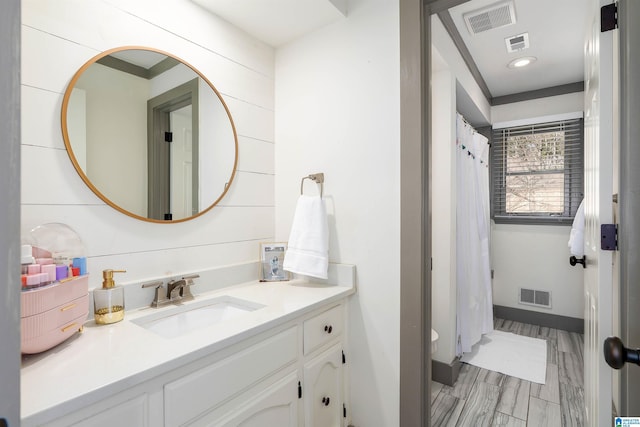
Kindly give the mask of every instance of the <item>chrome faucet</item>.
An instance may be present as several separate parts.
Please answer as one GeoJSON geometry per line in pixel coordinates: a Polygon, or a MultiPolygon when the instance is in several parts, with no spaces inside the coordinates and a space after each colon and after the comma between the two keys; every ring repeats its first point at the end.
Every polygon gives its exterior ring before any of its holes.
{"type": "Polygon", "coordinates": [[[178,280],[171,280],[167,285],[167,298],[172,301],[182,299],[184,292],[187,283],[185,279],[180,279],[178,280]]]}
{"type": "Polygon", "coordinates": [[[155,288],[155,292],[154,299],[150,305],[155,308],[160,307],[167,304],[171,302],[165,295],[164,290],[163,281],[159,281],[149,283],[142,284],[142,288],[153,287],[155,288]]]}
{"type": "Polygon", "coordinates": [[[144,288],[151,287],[155,287],[155,294],[154,299],[150,305],[155,308],[179,301],[188,301],[194,299],[194,297],[190,290],[191,285],[193,285],[193,279],[200,277],[197,273],[193,275],[185,276],[180,279],[173,279],[168,282],[166,292],[165,291],[162,281],[157,281],[141,285],[144,288]]]}
{"type": "Polygon", "coordinates": [[[181,291],[182,300],[188,301],[194,299],[194,297],[190,289],[194,282],[194,279],[201,277],[197,274],[193,274],[191,275],[185,276],[181,279],[186,282],[185,283],[181,291]]]}

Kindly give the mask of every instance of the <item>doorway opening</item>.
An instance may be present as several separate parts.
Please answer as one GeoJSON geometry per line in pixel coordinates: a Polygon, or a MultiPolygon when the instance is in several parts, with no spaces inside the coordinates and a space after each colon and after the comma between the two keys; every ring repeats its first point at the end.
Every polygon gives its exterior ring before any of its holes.
{"type": "MultiPolygon", "coordinates": [[[[581,329],[574,330],[564,322],[567,318],[570,325],[585,323],[582,272],[569,266],[568,242],[571,225],[504,224],[493,222],[491,232],[493,298],[497,313],[496,328],[525,332],[546,340],[552,350],[549,358],[555,362],[564,383],[558,382],[558,396],[564,388],[564,396],[581,394],[581,389],[573,390],[570,386],[583,386],[581,375],[574,385],[568,376],[566,360],[571,357],[558,353],[558,340],[569,355],[584,354],[580,338],[581,329]],[[521,288],[552,296],[547,308],[532,308],[519,302],[521,288]],[[546,336],[551,328],[555,330],[556,338],[546,336]],[[573,341],[579,343],[574,347],[565,347],[573,341]],[[560,322],[559,327],[552,327],[555,322],[560,322]]],[[[542,124],[557,115],[583,112],[584,105],[581,81],[584,75],[582,62],[577,68],[577,76],[563,83],[541,83],[544,87],[529,87],[516,92],[497,86],[504,81],[506,87],[516,87],[515,83],[509,80],[509,60],[492,75],[487,73],[483,58],[475,68],[469,64],[477,55],[473,43],[488,45],[487,38],[465,34],[464,14],[493,2],[478,0],[459,2],[447,11],[441,10],[431,23],[432,45],[432,130],[443,124],[448,153],[456,136],[450,124],[457,110],[478,128],[489,125],[521,124],[522,120],[537,120],[542,124]],[[448,41],[443,39],[443,27],[449,35],[448,41]],[[458,30],[457,36],[451,33],[451,26],[458,30]],[[454,58],[450,53],[454,50],[461,53],[454,58]],[[458,72],[462,68],[467,68],[465,73],[458,72]],[[443,113],[448,121],[441,121],[443,113]]],[[[433,327],[439,334],[438,351],[432,355],[434,362],[434,379],[439,375],[439,368],[446,370],[452,380],[462,366],[457,363],[456,345],[459,340],[456,325],[459,319],[441,307],[455,307],[456,289],[449,285],[455,282],[455,264],[461,260],[455,258],[455,237],[444,232],[450,246],[443,248],[443,238],[436,237],[448,220],[449,230],[455,232],[455,204],[450,196],[442,201],[435,197],[439,189],[433,187],[433,222],[438,224],[438,230],[434,229],[432,252],[434,256],[432,277],[433,327]],[[438,214],[446,217],[444,222],[437,219],[438,214]],[[450,257],[438,260],[443,252],[450,257]],[[443,204],[449,212],[439,212],[443,204]]],[[[455,167],[449,162],[454,156],[440,157],[437,137],[432,134],[433,167],[432,178],[441,187],[444,181],[436,174],[443,162],[451,167],[443,172],[445,176],[455,176],[455,167]]],[[[508,58],[509,26],[504,26],[499,40],[508,58]]],[[[580,36],[575,53],[563,53],[582,57],[584,43],[588,34],[587,29],[580,36]]],[[[532,65],[540,69],[544,61],[543,55],[530,51],[509,54],[540,56],[532,65]]],[[[540,41],[535,35],[535,28],[527,29],[530,50],[540,41]]],[[[501,396],[509,396],[501,386],[494,391],[496,408],[500,403],[501,396]]],[[[556,404],[559,410],[562,402],[554,397],[535,404],[556,404]]],[[[553,26],[551,22],[535,25],[550,33],[553,26]]],[[[527,406],[532,407],[531,401],[541,397],[532,395],[529,384],[527,406]]],[[[463,371],[459,380],[467,384],[470,376],[463,371]]],[[[515,11],[522,13],[526,9],[515,0],[515,11]]],[[[581,416],[585,404],[577,403],[576,409],[581,416]]],[[[584,370],[584,361],[580,359],[577,364],[584,370]]],[[[439,401],[433,401],[434,410],[438,408],[439,401]]],[[[495,55],[490,51],[482,52],[487,56],[495,55]]],[[[511,32],[523,33],[519,27],[511,32]]],[[[462,411],[462,419],[470,414],[462,411]]],[[[511,379],[508,387],[515,387],[511,379]]],[[[485,390],[482,395],[493,395],[485,390]]],[[[555,69],[552,74],[560,77],[555,69]]]]}
{"type": "Polygon", "coordinates": [[[148,218],[162,220],[174,220],[189,217],[199,212],[198,189],[199,164],[198,143],[198,120],[199,116],[198,101],[198,79],[196,78],[149,100],[148,109],[148,218]]]}

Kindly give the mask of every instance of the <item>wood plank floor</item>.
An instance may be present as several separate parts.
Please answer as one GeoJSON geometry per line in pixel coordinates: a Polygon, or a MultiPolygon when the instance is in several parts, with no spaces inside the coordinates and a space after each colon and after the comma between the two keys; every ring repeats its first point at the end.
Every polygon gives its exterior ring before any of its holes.
{"type": "Polygon", "coordinates": [[[451,387],[433,381],[431,401],[432,405],[431,418],[432,426],[539,426],[543,427],[578,426],[584,425],[583,356],[583,336],[580,334],[495,318],[494,329],[547,340],[547,365],[545,386],[483,369],[464,363],[456,384],[451,387]]]}

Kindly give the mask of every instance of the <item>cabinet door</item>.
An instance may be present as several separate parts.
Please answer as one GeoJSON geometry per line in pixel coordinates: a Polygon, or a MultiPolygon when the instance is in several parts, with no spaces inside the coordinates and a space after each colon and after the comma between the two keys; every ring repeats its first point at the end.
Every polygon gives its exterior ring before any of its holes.
{"type": "Polygon", "coordinates": [[[303,397],[305,409],[305,427],[338,427],[342,426],[343,398],[343,380],[342,351],[340,345],[336,345],[312,359],[304,365],[304,390],[303,397]]]}
{"type": "Polygon", "coordinates": [[[91,405],[80,410],[48,423],[37,425],[45,425],[49,427],[100,427],[123,426],[133,426],[148,427],[158,425],[162,423],[162,419],[156,415],[162,413],[161,399],[157,399],[158,393],[146,393],[124,400],[108,399],[107,405],[91,405]]]}
{"type": "Polygon", "coordinates": [[[165,384],[164,389],[164,406],[165,426],[171,427],[183,425],[214,410],[226,401],[236,398],[246,391],[253,389],[261,379],[268,378],[297,361],[299,348],[298,337],[298,328],[294,326],[206,367],[195,371],[175,381],[165,384]]]}
{"type": "Polygon", "coordinates": [[[237,411],[223,418],[212,423],[195,422],[191,425],[203,425],[221,427],[266,427],[270,426],[287,427],[294,427],[298,425],[298,377],[297,372],[292,372],[257,395],[251,397],[247,404],[237,411]]]}

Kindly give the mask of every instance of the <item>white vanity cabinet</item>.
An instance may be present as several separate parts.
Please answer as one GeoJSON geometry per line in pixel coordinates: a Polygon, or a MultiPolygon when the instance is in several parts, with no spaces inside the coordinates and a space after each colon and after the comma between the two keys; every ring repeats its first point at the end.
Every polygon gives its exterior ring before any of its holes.
{"type": "Polygon", "coordinates": [[[346,299],[336,299],[325,304],[316,304],[313,309],[260,326],[259,331],[232,339],[228,346],[215,346],[210,353],[202,350],[200,356],[182,364],[177,359],[161,367],[162,371],[159,375],[149,375],[147,370],[139,373],[144,380],[125,379],[130,385],[114,393],[104,394],[99,401],[83,395],[65,404],[77,408],[70,413],[53,407],[48,414],[59,414],[56,418],[44,413],[37,418],[23,419],[24,426],[44,425],[49,426],[110,426],[114,425],[164,427],[190,426],[243,427],[297,426],[316,427],[343,427],[347,426],[346,407],[344,350],[346,342],[346,299]]]}
{"type": "Polygon", "coordinates": [[[344,410],[343,352],[344,342],[344,305],[340,304],[304,317],[296,321],[294,326],[238,354],[225,359],[218,364],[194,372],[186,377],[165,386],[165,426],[176,426],[180,425],[225,427],[274,426],[340,427],[345,425],[344,410]],[[230,384],[223,393],[207,391],[207,385],[220,384],[230,384]],[[240,395],[225,403],[224,397],[244,389],[240,395]],[[224,374],[224,380],[220,380],[219,374],[224,374]],[[199,396],[189,402],[194,394],[199,396]]]}

